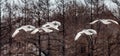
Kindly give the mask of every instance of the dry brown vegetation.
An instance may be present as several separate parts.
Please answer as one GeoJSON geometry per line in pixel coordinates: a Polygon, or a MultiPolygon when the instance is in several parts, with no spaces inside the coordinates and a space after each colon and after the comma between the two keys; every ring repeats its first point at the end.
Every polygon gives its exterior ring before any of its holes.
{"type": "MultiPolygon", "coordinates": [[[[47,56],[119,56],[120,54],[120,26],[115,24],[105,25],[101,23],[97,23],[92,25],[89,25],[90,22],[96,19],[100,19],[103,18],[108,19],[112,19],[117,20],[112,14],[112,13],[108,11],[104,11],[102,6],[97,8],[98,7],[94,8],[95,12],[93,13],[91,12],[91,8],[77,6],[74,2],[73,4],[68,4],[64,7],[66,10],[60,8],[60,10],[64,10],[63,12],[59,11],[57,13],[55,12],[54,11],[53,16],[49,16],[48,13],[50,12],[45,12],[43,18],[46,20],[43,20],[43,21],[39,19],[38,22],[33,23],[31,18],[18,17],[18,18],[10,18],[3,19],[6,21],[2,23],[0,28],[1,32],[0,39],[0,56],[40,56],[40,52],[42,51],[46,53],[47,56]],[[39,33],[32,35],[21,30],[19,34],[14,38],[11,37],[12,33],[14,32],[16,28],[21,26],[30,24],[36,26],[36,27],[40,27],[43,24],[48,21],[54,21],[52,20],[56,20],[61,22],[62,24],[60,27],[60,31],[56,31],[52,33],[47,34],[41,33],[39,33]],[[74,41],[74,36],[75,38],[76,33],[83,29],[88,29],[86,28],[91,28],[96,30],[98,33],[98,34],[94,36],[90,36],[82,35],[82,38],[77,40],[78,41],[74,41]],[[102,13],[97,13],[100,12],[102,13]]],[[[29,14],[30,11],[29,10],[25,10],[29,12],[25,14],[29,14]]],[[[38,15],[39,17],[39,13],[38,11],[38,15]]],[[[37,12],[34,13],[37,14],[37,12]]],[[[43,10],[46,11],[48,10],[43,10]]]]}

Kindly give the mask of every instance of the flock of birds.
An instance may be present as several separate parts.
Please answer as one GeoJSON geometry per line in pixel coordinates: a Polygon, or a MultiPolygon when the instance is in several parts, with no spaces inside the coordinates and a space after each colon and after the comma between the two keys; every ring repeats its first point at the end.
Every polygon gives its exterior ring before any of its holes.
{"type": "MultiPolygon", "coordinates": [[[[36,34],[37,32],[41,33],[45,32],[46,33],[50,33],[54,31],[54,30],[58,30],[59,32],[59,26],[61,26],[61,23],[58,21],[51,21],[53,22],[48,22],[40,27],[39,28],[35,28],[37,27],[31,25],[27,25],[21,26],[21,27],[16,29],[12,36],[13,37],[15,37],[19,32],[20,34],[20,30],[24,30],[25,32],[29,32],[31,34],[36,34]]],[[[83,34],[90,36],[92,35],[96,35],[97,33],[97,31],[93,29],[84,29],[82,30],[76,34],[76,35],[74,39],[75,41],[79,39],[83,34]]],[[[89,23],[90,25],[94,24],[98,22],[100,22],[106,25],[113,24],[115,24],[119,25],[120,24],[116,21],[111,19],[99,19],[95,20],[89,23]]],[[[46,55],[41,52],[41,55],[44,56],[46,55]]]]}
{"type": "Polygon", "coordinates": [[[35,28],[37,27],[31,25],[27,25],[21,26],[21,27],[16,29],[14,33],[12,35],[13,39],[19,32],[20,34],[20,30],[24,30],[26,32],[30,32],[30,34],[36,34],[38,32],[43,33],[41,32],[50,33],[54,31],[52,30],[59,30],[58,27],[62,24],[60,22],[56,21],[51,21],[53,22],[48,22],[40,27],[39,28],[35,28]]]}
{"type": "MultiPolygon", "coordinates": [[[[30,32],[30,34],[36,34],[37,32],[41,33],[45,32],[46,33],[50,33],[54,31],[55,30],[59,31],[59,28],[57,27],[61,26],[61,23],[57,21],[51,21],[53,22],[48,22],[40,27],[38,28],[34,27],[36,26],[29,25],[21,26],[21,27],[16,29],[12,36],[13,37],[14,37],[21,31],[19,30],[24,30],[26,32],[30,32]]],[[[82,34],[89,35],[93,35],[97,34],[97,31],[93,29],[84,29],[82,30],[76,34],[75,38],[74,39],[75,41],[79,39],[79,36],[80,38],[82,34]]],[[[116,21],[111,19],[98,19],[96,20],[95,20],[89,23],[90,25],[94,24],[98,22],[100,22],[107,25],[110,24],[114,23],[115,24],[119,25],[120,24],[116,21]]]]}
{"type": "MultiPolygon", "coordinates": [[[[16,29],[12,35],[13,38],[18,34],[20,33],[20,30],[23,30],[28,33],[32,34],[36,34],[37,32],[41,33],[45,32],[46,33],[50,33],[54,31],[54,30],[58,30],[59,32],[59,28],[58,27],[62,24],[60,22],[56,21],[51,21],[53,22],[48,22],[40,27],[39,28],[35,28],[37,27],[31,25],[27,25],[21,26],[21,27],[16,29]]],[[[41,52],[41,56],[46,56],[44,52],[41,52]]]]}
{"type": "MultiPolygon", "coordinates": [[[[89,35],[93,35],[97,34],[97,31],[93,29],[83,29],[83,30],[77,33],[77,35],[76,35],[74,40],[76,40],[74,41],[78,40],[79,36],[80,38],[82,34],[89,35]]],[[[116,21],[111,19],[98,19],[96,20],[95,20],[89,23],[90,25],[94,24],[98,22],[100,22],[106,25],[113,24],[119,25],[120,24],[116,21]]]]}

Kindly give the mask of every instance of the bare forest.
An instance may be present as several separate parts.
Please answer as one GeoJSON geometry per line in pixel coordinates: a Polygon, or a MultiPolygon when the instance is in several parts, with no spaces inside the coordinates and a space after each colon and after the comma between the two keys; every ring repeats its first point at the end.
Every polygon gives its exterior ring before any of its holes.
{"type": "Polygon", "coordinates": [[[15,0],[11,1],[7,0],[0,0],[0,17],[1,15],[0,22],[0,56],[120,56],[120,14],[119,16],[120,12],[120,1],[118,0],[109,0],[108,2],[114,1],[113,2],[119,5],[116,7],[113,5],[114,8],[112,9],[107,8],[107,2],[106,1],[100,0],[94,0],[88,1],[90,0],[83,0],[88,2],[83,3],[82,0],[78,2],[78,0],[67,0],[69,1],[63,0],[54,0],[54,2],[51,0],[15,0]],[[32,30],[28,31],[28,32],[23,29],[18,30],[19,33],[14,37],[12,37],[13,33],[19,28],[26,25],[30,25],[35,26],[36,30],[38,29],[38,32],[35,32],[35,34],[31,34],[31,32],[35,30],[32,30]],[[79,36],[80,37],[76,40],[74,40],[77,33],[85,29],[93,29],[97,32],[96,33],[95,35],[87,35],[86,31],[85,33],[79,36]],[[52,22],[57,22],[59,25],[59,27],[51,30],[52,29],[46,29],[48,28],[42,29],[43,25],[51,23],[52,22]],[[111,21],[114,20],[114,22],[110,23],[105,23],[101,20],[101,22],[98,22],[97,21],[93,24],[89,24],[95,20],[99,20],[100,21],[100,19],[104,19],[104,20],[111,19],[111,21]],[[117,23],[113,23],[118,21],[118,25],[117,23]],[[117,11],[115,8],[118,8],[117,11]],[[50,32],[46,31],[49,30],[50,30],[50,32]]]}

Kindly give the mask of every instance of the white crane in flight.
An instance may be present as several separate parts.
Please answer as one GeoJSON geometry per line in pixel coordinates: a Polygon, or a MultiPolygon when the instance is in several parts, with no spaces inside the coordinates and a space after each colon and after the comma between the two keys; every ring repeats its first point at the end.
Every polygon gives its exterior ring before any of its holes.
{"type": "Polygon", "coordinates": [[[48,22],[40,27],[38,28],[35,27],[31,25],[27,25],[21,26],[21,27],[16,29],[14,33],[13,32],[12,37],[14,37],[21,31],[19,30],[24,30],[26,32],[31,32],[31,34],[36,34],[38,32],[42,33],[40,32],[50,33],[54,31],[55,30],[59,30],[59,28],[58,27],[62,24],[60,22],[56,21],[51,21],[53,22],[48,22]]]}
{"type": "Polygon", "coordinates": [[[118,25],[120,24],[116,21],[111,19],[98,19],[96,20],[95,20],[91,22],[90,23],[90,24],[94,24],[98,22],[100,22],[104,24],[112,24],[113,23],[118,25]]]}
{"type": "Polygon", "coordinates": [[[82,31],[78,32],[74,39],[75,41],[78,40],[79,36],[80,38],[82,34],[90,35],[94,35],[97,34],[96,30],[90,29],[83,29],[82,31]]]}

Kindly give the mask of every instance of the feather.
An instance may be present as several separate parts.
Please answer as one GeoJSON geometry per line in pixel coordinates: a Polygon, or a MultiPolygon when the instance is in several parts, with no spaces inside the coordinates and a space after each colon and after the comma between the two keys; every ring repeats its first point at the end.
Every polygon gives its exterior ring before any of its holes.
{"type": "Polygon", "coordinates": [[[82,34],[91,35],[97,34],[97,32],[95,30],[91,29],[85,29],[77,33],[77,35],[76,35],[74,40],[76,41],[79,37],[81,37],[82,34]]]}
{"type": "Polygon", "coordinates": [[[93,22],[90,22],[90,24],[95,24],[96,22],[100,22],[104,24],[109,24],[113,23],[118,25],[120,24],[116,21],[111,19],[96,19],[98,20],[94,20],[93,22]]]}

